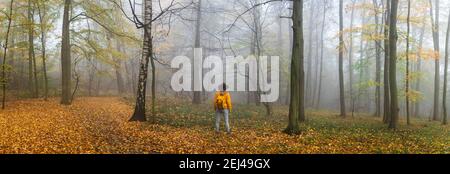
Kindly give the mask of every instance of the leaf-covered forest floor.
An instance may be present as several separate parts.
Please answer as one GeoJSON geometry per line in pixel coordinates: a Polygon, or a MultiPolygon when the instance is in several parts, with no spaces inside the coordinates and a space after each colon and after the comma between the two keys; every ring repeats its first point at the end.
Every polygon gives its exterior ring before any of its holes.
{"type": "Polygon", "coordinates": [[[72,106],[60,106],[56,97],[45,102],[41,99],[25,100],[9,102],[6,110],[0,112],[0,153],[80,153],[84,154],[99,153],[148,153],[152,154],[183,153],[237,153],[241,154],[306,153],[418,153],[450,153],[450,127],[442,125],[436,122],[414,119],[412,126],[405,126],[402,120],[400,130],[394,131],[388,130],[384,124],[380,123],[379,118],[367,116],[357,116],[344,119],[337,117],[337,113],[325,112],[308,112],[308,123],[301,124],[302,134],[295,136],[286,135],[281,132],[287,124],[287,107],[274,107],[274,116],[270,117],[265,116],[263,107],[236,105],[231,117],[231,123],[233,132],[230,136],[225,133],[216,134],[213,129],[214,117],[210,105],[195,106],[186,101],[182,101],[171,99],[160,99],[157,109],[159,114],[155,118],[156,124],[127,122],[133,110],[130,100],[116,97],[101,97],[97,98],[77,98],[72,106]]]}

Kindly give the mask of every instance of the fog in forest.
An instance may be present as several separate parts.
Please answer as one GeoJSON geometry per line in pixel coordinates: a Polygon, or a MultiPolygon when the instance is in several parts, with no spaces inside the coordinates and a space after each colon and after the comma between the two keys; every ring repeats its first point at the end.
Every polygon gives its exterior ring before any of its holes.
{"type": "MultiPolygon", "coordinates": [[[[290,68],[291,64],[293,35],[292,24],[292,2],[273,0],[232,0],[228,1],[212,0],[173,0],[151,1],[153,6],[151,28],[153,48],[152,58],[155,65],[156,78],[152,79],[150,65],[146,96],[151,96],[151,81],[155,79],[156,98],[174,96],[190,100],[196,97],[193,92],[175,92],[171,86],[171,76],[180,69],[171,67],[171,61],[177,56],[186,56],[192,58],[194,48],[202,48],[204,57],[212,55],[226,59],[227,56],[280,56],[280,67],[279,100],[271,105],[288,105],[290,93],[290,68]]],[[[339,33],[339,0],[305,0],[303,4],[303,14],[305,93],[305,106],[307,110],[322,110],[339,111],[340,102],[339,79],[339,34],[343,35],[344,42],[343,60],[345,104],[347,112],[372,114],[383,110],[385,45],[384,34],[386,1],[378,0],[343,0],[343,31],[339,33]],[[378,101],[381,107],[376,109],[378,101]]],[[[136,97],[140,64],[143,52],[144,32],[145,25],[143,1],[95,0],[75,0],[70,7],[69,17],[70,21],[71,83],[70,87],[74,100],[80,96],[117,96],[136,97]]],[[[64,3],[60,1],[16,0],[13,5],[12,27],[9,33],[9,48],[6,63],[7,101],[31,97],[61,96],[61,49],[64,3]],[[30,47],[30,31],[34,34],[32,47],[30,47]],[[46,58],[44,73],[43,53],[46,58]],[[31,4],[33,10],[28,9],[31,4]]],[[[397,78],[400,115],[406,115],[405,96],[409,96],[412,116],[428,118],[432,116],[435,91],[435,60],[438,54],[440,59],[439,86],[439,106],[442,102],[445,43],[448,20],[449,3],[442,0],[439,5],[440,12],[436,16],[435,1],[415,0],[411,2],[409,52],[409,77],[406,76],[406,48],[408,4],[406,0],[400,0],[398,9],[397,78]],[[439,17],[439,53],[435,51],[433,41],[433,22],[439,17]],[[406,79],[409,79],[409,92],[405,93],[406,79]]],[[[0,40],[3,48],[5,43],[10,1],[0,0],[1,16],[0,40]]],[[[258,94],[254,92],[233,92],[234,102],[245,104],[258,103],[258,94]]],[[[201,92],[201,102],[208,102],[213,97],[213,92],[201,92]]]]}
{"type": "Polygon", "coordinates": [[[113,154],[122,153],[163,154],[324,154],[440,153],[449,153],[448,101],[448,61],[450,54],[450,2],[440,0],[166,0],[0,0],[0,153],[113,154]]]}

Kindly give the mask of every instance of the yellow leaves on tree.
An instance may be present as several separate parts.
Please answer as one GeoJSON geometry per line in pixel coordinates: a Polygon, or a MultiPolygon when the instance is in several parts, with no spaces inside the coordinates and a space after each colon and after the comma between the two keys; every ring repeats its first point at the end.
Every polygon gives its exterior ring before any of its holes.
{"type": "Polygon", "coordinates": [[[433,61],[439,58],[440,57],[440,53],[437,52],[432,49],[420,49],[419,53],[420,57],[426,60],[433,60],[433,61]]]}

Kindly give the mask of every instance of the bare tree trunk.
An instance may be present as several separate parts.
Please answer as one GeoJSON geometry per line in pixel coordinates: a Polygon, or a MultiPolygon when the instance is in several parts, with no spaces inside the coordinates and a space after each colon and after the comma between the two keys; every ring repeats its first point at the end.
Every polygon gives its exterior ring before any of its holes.
{"type": "Polygon", "coordinates": [[[305,97],[307,102],[305,102],[306,107],[309,107],[313,104],[310,102],[312,98],[312,58],[313,54],[311,53],[313,52],[312,49],[313,42],[312,37],[313,39],[313,33],[314,9],[314,4],[316,4],[312,1],[310,1],[310,9],[308,27],[309,27],[308,32],[308,46],[307,64],[306,83],[306,90],[305,97]]]}
{"type": "MultiPolygon", "coordinates": [[[[256,48],[257,42],[256,44],[257,34],[257,26],[257,22],[256,20],[257,16],[255,12],[255,10],[253,10],[252,13],[254,19],[252,25],[253,23],[253,29],[250,42],[250,54],[255,57],[258,58],[256,54],[256,48]]],[[[250,104],[253,99],[256,102],[254,103],[258,103],[257,100],[257,92],[251,92],[249,89],[248,94],[248,104],[250,104]]],[[[251,83],[250,81],[255,80],[250,78],[249,72],[250,73],[249,69],[247,69],[247,74],[248,82],[251,83]]]]}
{"type": "Polygon", "coordinates": [[[95,71],[93,67],[91,66],[93,65],[89,66],[88,77],[88,96],[92,96],[93,82],[94,84],[95,71]]]}
{"type": "MultiPolygon", "coordinates": [[[[30,49],[32,50],[32,59],[33,69],[34,85],[34,97],[37,98],[39,97],[39,89],[37,73],[36,57],[34,49],[34,34],[31,37],[30,43],[33,43],[31,47],[30,45],[30,49]]],[[[34,31],[32,32],[34,33],[34,31]]]]}
{"type": "Polygon", "coordinates": [[[410,71],[409,52],[410,43],[409,39],[410,35],[410,20],[411,6],[411,2],[412,1],[408,0],[408,6],[407,23],[407,27],[406,46],[406,84],[405,88],[406,104],[407,126],[408,125],[410,125],[410,108],[409,91],[409,87],[410,79],[409,81],[410,71]]]}
{"type": "MultiPolygon", "coordinates": [[[[26,80],[24,76],[25,76],[25,62],[26,64],[25,60],[22,59],[19,64],[19,71],[17,83],[18,89],[25,89],[23,81],[24,83],[26,80]]],[[[26,57],[25,56],[24,52],[20,52],[20,56],[22,57],[26,57]]]]}
{"type": "Polygon", "coordinates": [[[126,81],[126,93],[128,94],[133,93],[133,88],[132,84],[134,83],[131,78],[132,74],[130,71],[130,69],[127,61],[124,61],[125,74],[126,78],[125,77],[126,81]]]}
{"type": "Polygon", "coordinates": [[[445,61],[444,76],[444,80],[443,99],[443,125],[447,125],[448,124],[447,117],[447,94],[448,72],[448,68],[449,50],[450,32],[450,15],[449,15],[447,31],[446,35],[445,50],[445,61]]]}
{"type": "Polygon", "coordinates": [[[316,105],[316,109],[318,109],[320,108],[321,100],[322,84],[323,76],[323,68],[324,50],[324,38],[326,14],[327,11],[326,4],[325,2],[323,5],[323,15],[321,32],[320,41],[321,53],[320,54],[320,65],[319,76],[318,93],[316,105]]]}
{"type": "Polygon", "coordinates": [[[389,126],[390,129],[396,129],[398,125],[398,114],[399,110],[398,106],[397,85],[396,72],[397,54],[397,41],[398,37],[397,32],[397,16],[398,4],[398,0],[392,0],[391,3],[390,25],[389,44],[391,54],[390,55],[390,62],[389,69],[390,67],[389,78],[390,83],[391,105],[391,118],[389,126]]]}
{"type": "Polygon", "coordinates": [[[96,74],[97,80],[95,95],[98,96],[102,95],[101,94],[102,79],[104,79],[101,76],[101,74],[98,74],[103,71],[103,67],[101,63],[96,62],[98,71],[98,72],[100,72],[96,74]]]}
{"type": "MultiPolygon", "coordinates": [[[[292,20],[289,20],[289,52],[290,53],[289,57],[292,57],[294,37],[293,31],[292,26],[293,28],[293,24],[292,20]]],[[[288,94],[286,98],[286,103],[289,105],[291,99],[289,98],[292,96],[290,92],[291,90],[291,83],[290,78],[288,79],[287,94],[288,94]]],[[[291,65],[289,65],[289,72],[291,72],[291,65]]],[[[294,3],[291,3],[291,10],[292,8],[293,10],[292,4],[294,3]]],[[[292,15],[292,10],[291,11],[291,17],[292,15]]]]}
{"type": "MultiPolygon", "coordinates": [[[[122,77],[122,83],[126,83],[122,85],[123,87],[123,92],[127,94],[131,94],[133,91],[132,86],[133,82],[131,78],[131,74],[127,59],[123,61],[121,61],[121,64],[124,68],[124,72],[125,70],[123,77],[121,74],[120,77],[122,77]]],[[[117,47],[119,51],[126,55],[127,55],[127,49],[121,46],[118,40],[117,43],[117,47]]]]}
{"type": "Polygon", "coordinates": [[[151,95],[152,93],[151,100],[151,115],[152,113],[151,122],[153,123],[155,122],[156,110],[156,68],[154,59],[152,55],[153,55],[153,48],[150,50],[152,50],[150,60],[150,62],[152,70],[151,72],[152,72],[151,90],[151,95]]]}
{"type": "Polygon", "coordinates": [[[339,37],[339,80],[340,100],[340,108],[341,114],[340,112],[341,117],[346,117],[345,97],[344,81],[343,62],[344,47],[343,32],[343,0],[340,0],[339,3],[339,26],[340,30],[339,37]]]}
{"type": "Polygon", "coordinates": [[[43,5],[42,11],[40,5],[41,4],[37,4],[37,8],[38,8],[40,22],[41,34],[41,38],[42,56],[43,69],[44,83],[44,100],[47,100],[48,96],[48,79],[47,75],[46,56],[46,31],[45,23],[46,7],[45,2],[42,2],[42,7],[43,5]]]}
{"type": "MultiPolygon", "coordinates": [[[[375,71],[376,76],[376,80],[377,86],[376,84],[375,99],[375,117],[380,117],[381,115],[381,85],[380,87],[381,81],[381,43],[379,40],[375,40],[376,63],[376,73],[375,71]]],[[[375,12],[375,24],[376,22],[375,30],[377,33],[380,32],[382,33],[379,28],[380,23],[379,16],[377,11],[379,7],[378,2],[377,0],[373,0],[375,12]]]]}
{"type": "MultiPolygon", "coordinates": [[[[133,84],[132,85],[134,97],[136,98],[138,96],[136,96],[138,88],[137,81],[138,83],[138,73],[135,68],[132,68],[132,80],[133,84]]],[[[132,65],[131,63],[132,67],[138,66],[136,65],[138,64],[134,61],[131,61],[132,65]]]]}
{"type": "MultiPolygon", "coordinates": [[[[319,43],[320,45],[320,37],[319,39],[320,33],[316,32],[315,33],[314,35],[315,39],[315,50],[314,69],[314,76],[313,80],[314,84],[313,85],[312,94],[311,107],[315,107],[315,104],[317,100],[318,84],[319,80],[319,69],[320,59],[319,55],[320,49],[319,43]]],[[[315,28],[319,28],[319,23],[316,23],[315,28]]]]}
{"type": "Polygon", "coordinates": [[[252,94],[250,90],[248,89],[250,89],[249,84],[250,84],[249,71],[250,70],[246,69],[246,85],[247,93],[246,91],[247,95],[247,104],[248,106],[251,102],[252,98],[251,94],[252,94]]]}
{"type": "MultiPolygon", "coordinates": [[[[283,57],[282,59],[284,59],[289,60],[289,59],[285,57],[283,53],[285,48],[283,38],[283,20],[281,16],[282,16],[284,10],[284,2],[280,2],[279,5],[279,12],[277,21],[278,25],[277,37],[277,41],[279,53],[279,55],[283,57]]],[[[287,83],[285,84],[288,84],[288,76],[283,76],[282,79],[282,81],[286,81],[287,83]]],[[[287,104],[286,100],[279,100],[279,103],[282,104],[287,104]]],[[[289,94],[289,91],[287,90],[288,88],[286,88],[286,91],[282,91],[286,94],[286,98],[289,94]]],[[[285,86],[287,87],[287,85],[285,86]]]]}
{"type": "Polygon", "coordinates": [[[439,33],[439,14],[440,16],[439,9],[440,9],[439,4],[439,0],[435,0],[435,9],[436,13],[434,18],[433,15],[432,3],[431,0],[430,0],[431,10],[430,9],[432,24],[434,49],[437,55],[435,59],[435,77],[434,90],[433,111],[433,115],[432,119],[436,122],[439,118],[439,107],[440,79],[440,52],[439,33]]]}
{"type": "MultiPolygon", "coordinates": [[[[353,40],[353,27],[354,19],[355,3],[357,3],[353,0],[352,1],[351,11],[350,30],[350,38],[349,53],[349,66],[348,64],[349,72],[349,89],[350,99],[349,104],[351,105],[351,109],[352,115],[353,116],[355,109],[354,97],[353,88],[353,83],[354,85],[353,78],[354,73],[353,68],[353,45],[354,47],[353,40]]],[[[341,34],[343,34],[342,32],[341,34]]]]}
{"type": "Polygon", "coordinates": [[[293,24],[293,33],[294,37],[293,42],[292,56],[291,69],[291,94],[289,112],[289,123],[287,127],[284,132],[291,134],[296,134],[300,133],[299,122],[300,121],[305,119],[304,106],[304,75],[303,64],[304,54],[303,25],[303,0],[293,0],[293,12],[292,16],[293,24]]]}
{"type": "Polygon", "coordinates": [[[80,76],[77,70],[77,66],[79,62],[79,59],[75,59],[74,61],[73,70],[73,79],[75,80],[75,84],[74,89],[71,96],[71,102],[73,102],[75,98],[76,93],[78,90],[79,86],[80,76]]]}
{"type": "Polygon", "coordinates": [[[32,5],[32,1],[28,0],[28,26],[28,41],[29,51],[28,49],[29,67],[28,66],[29,73],[28,71],[30,85],[29,85],[31,93],[32,96],[36,98],[38,97],[37,77],[36,70],[35,54],[34,49],[34,16],[33,11],[34,9],[32,5]]]}
{"type": "MultiPolygon", "coordinates": [[[[364,43],[364,32],[361,32],[360,43],[359,42],[360,48],[359,47],[360,52],[359,59],[359,64],[362,65],[366,65],[367,58],[364,57],[365,53],[367,49],[369,44],[368,42],[364,43]]],[[[366,102],[369,97],[365,97],[365,98],[362,96],[364,92],[367,93],[367,91],[365,88],[363,92],[363,90],[362,88],[358,88],[358,90],[357,94],[356,101],[351,104],[357,105],[356,113],[357,112],[361,109],[359,108],[363,108],[366,106],[363,106],[363,100],[361,100],[361,98],[366,99],[366,102]]],[[[364,83],[364,82],[366,79],[366,77],[365,77],[368,73],[366,71],[367,68],[364,68],[360,67],[359,70],[359,80],[358,78],[359,83],[364,83]]],[[[364,17],[363,16],[362,20],[363,25],[366,21],[364,17]]]]}
{"type": "MultiPolygon", "coordinates": [[[[425,32],[426,23],[424,22],[421,30],[419,44],[419,48],[420,50],[423,46],[423,43],[425,32]]],[[[415,117],[419,117],[420,111],[420,102],[418,101],[416,101],[414,109],[414,113],[415,117]]],[[[422,61],[420,55],[420,53],[418,53],[418,58],[417,63],[416,72],[420,72],[422,68],[422,61]]],[[[421,91],[421,78],[418,78],[416,81],[415,88],[417,91],[421,91]]]]}
{"type": "Polygon", "coordinates": [[[281,55],[282,55],[284,47],[283,36],[283,21],[281,17],[282,14],[282,10],[284,10],[282,5],[283,5],[281,1],[279,9],[280,14],[278,14],[280,17],[278,17],[277,21],[278,25],[277,38],[277,42],[280,56],[281,55]]]}
{"type": "Polygon", "coordinates": [[[62,97],[61,104],[66,105],[70,105],[71,103],[71,62],[70,35],[70,16],[71,6],[72,0],[65,0],[64,7],[63,25],[62,30],[62,43],[61,52],[62,58],[61,56],[62,76],[62,97]]]}
{"type": "MultiPolygon", "coordinates": [[[[19,80],[19,67],[23,64],[18,60],[16,60],[16,54],[15,50],[9,50],[10,58],[10,66],[16,68],[16,70],[11,72],[9,72],[9,76],[11,76],[11,85],[6,88],[10,88],[12,87],[18,90],[18,91],[22,89],[20,89],[19,80]]],[[[15,47],[16,43],[16,33],[18,32],[10,31],[11,39],[10,44],[13,47],[15,47]]],[[[6,75],[7,76],[8,78],[8,75],[6,75]]]]}
{"type": "MultiPolygon", "coordinates": [[[[114,67],[115,71],[117,86],[118,94],[121,95],[125,93],[124,81],[122,75],[121,70],[122,66],[122,62],[119,58],[113,57],[113,59],[115,63],[114,67]]],[[[119,51],[121,51],[121,46],[118,40],[116,40],[116,49],[119,51]]],[[[109,36],[112,37],[112,34],[109,36]]],[[[111,42],[110,39],[109,42],[111,42]]],[[[111,49],[113,48],[111,47],[110,47],[111,49]]]]}
{"type": "Polygon", "coordinates": [[[385,38],[384,43],[385,53],[384,58],[385,56],[384,65],[384,108],[383,123],[387,123],[386,124],[390,122],[391,115],[390,106],[390,98],[389,69],[390,56],[389,35],[390,15],[390,6],[391,2],[390,0],[386,0],[386,10],[385,21],[384,34],[385,38]]]}
{"type": "MultiPolygon", "coordinates": [[[[257,59],[258,61],[257,66],[259,67],[257,73],[258,71],[258,76],[257,83],[258,81],[257,99],[256,103],[259,104],[261,104],[261,95],[265,92],[260,91],[260,85],[264,85],[259,83],[260,76],[262,76],[262,72],[260,70],[263,68],[261,67],[260,66],[259,59],[262,53],[263,47],[262,42],[263,44],[262,26],[263,28],[261,21],[261,12],[259,8],[257,8],[255,9],[256,17],[255,23],[256,28],[255,32],[256,38],[256,43],[257,59]]],[[[272,114],[272,107],[270,103],[264,102],[266,103],[262,103],[266,110],[266,116],[271,116],[272,114]]],[[[265,79],[265,77],[261,77],[264,79],[265,79]]],[[[256,2],[259,3],[259,1],[256,2]]]]}
{"type": "MultiPolygon", "coordinates": [[[[258,69],[257,73],[257,77],[256,82],[257,90],[254,95],[256,105],[259,106],[261,105],[261,96],[262,92],[260,90],[260,86],[259,79],[261,74],[259,70],[261,69],[260,66],[259,59],[261,55],[262,51],[262,26],[263,28],[261,21],[261,10],[260,8],[256,8],[253,10],[254,14],[254,19],[255,33],[254,31],[255,37],[255,45],[257,61],[257,69],[258,69]]],[[[260,0],[255,0],[255,3],[253,4],[257,4],[260,3],[260,0]]]]}
{"type": "Polygon", "coordinates": [[[9,11],[9,15],[7,16],[8,22],[7,30],[6,33],[6,37],[5,42],[3,55],[2,70],[2,80],[1,78],[2,86],[2,109],[5,109],[6,99],[6,86],[7,82],[6,75],[6,61],[8,49],[8,45],[10,32],[11,28],[12,20],[13,8],[14,0],[11,0],[10,5],[9,11]]]}
{"type": "MultiPolygon", "coordinates": [[[[201,10],[202,6],[202,0],[198,0],[197,9],[197,14],[195,30],[195,40],[194,47],[196,48],[200,48],[201,46],[201,35],[200,31],[202,19],[202,14],[201,10]]],[[[194,91],[193,98],[193,103],[196,104],[201,104],[201,92],[199,91],[194,91]]]]}
{"type": "Polygon", "coordinates": [[[143,52],[142,57],[140,61],[140,66],[137,95],[135,110],[133,115],[129,121],[147,121],[146,114],[146,88],[148,72],[148,65],[153,53],[152,37],[151,33],[152,31],[152,27],[151,23],[152,17],[152,4],[151,0],[145,0],[144,3],[144,24],[146,24],[144,27],[144,35],[143,52]]]}

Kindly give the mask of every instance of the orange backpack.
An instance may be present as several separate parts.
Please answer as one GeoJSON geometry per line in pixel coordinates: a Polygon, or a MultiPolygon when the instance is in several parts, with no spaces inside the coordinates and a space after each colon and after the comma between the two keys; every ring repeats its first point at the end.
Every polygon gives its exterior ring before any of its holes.
{"type": "Polygon", "coordinates": [[[221,110],[225,109],[226,102],[226,98],[225,93],[221,93],[217,96],[216,101],[216,106],[217,106],[219,110],[221,110]]]}

